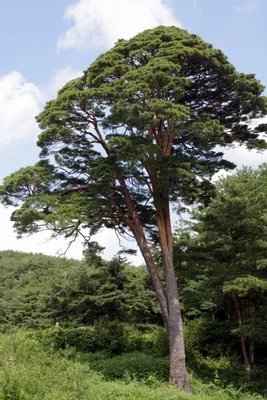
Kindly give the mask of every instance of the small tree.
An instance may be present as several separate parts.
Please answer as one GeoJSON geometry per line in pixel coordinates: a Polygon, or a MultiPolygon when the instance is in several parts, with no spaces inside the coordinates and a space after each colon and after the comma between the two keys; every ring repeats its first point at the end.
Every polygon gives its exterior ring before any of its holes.
{"type": "Polygon", "coordinates": [[[2,190],[2,201],[7,204],[20,204],[20,208],[13,214],[12,219],[19,235],[36,232],[44,228],[73,240],[80,234],[86,239],[84,232],[88,228],[90,237],[103,226],[113,229],[121,235],[131,236],[136,240],[146,264],[157,295],[168,334],[170,354],[170,382],[188,390],[189,386],[186,370],[182,321],[173,258],[170,204],[208,199],[211,186],[209,178],[222,168],[234,168],[233,164],[223,160],[223,154],[215,151],[215,145],[225,146],[234,142],[245,143],[252,147],[262,145],[264,141],[258,140],[258,133],[245,123],[248,119],[264,116],[266,104],[261,96],[264,87],[252,75],[238,74],[222,52],[214,49],[195,35],[174,27],[159,27],[144,32],[127,41],[121,40],[109,51],[101,56],[86,70],[81,78],[72,81],[59,91],[57,99],[49,102],[37,119],[43,132],[39,136],[38,144],[41,148],[41,161],[32,167],[22,169],[6,178],[2,190]],[[159,245],[162,254],[165,282],[161,281],[151,250],[153,244],[159,245]]]}

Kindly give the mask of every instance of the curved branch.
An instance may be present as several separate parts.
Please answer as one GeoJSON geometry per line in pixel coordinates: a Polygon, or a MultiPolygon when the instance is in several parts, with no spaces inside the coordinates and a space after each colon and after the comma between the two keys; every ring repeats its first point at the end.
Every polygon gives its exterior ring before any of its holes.
{"type": "Polygon", "coordinates": [[[82,185],[84,186],[80,186],[67,189],[60,193],[60,196],[62,196],[72,192],[88,191],[87,190],[89,189],[89,185],[82,185]]]}

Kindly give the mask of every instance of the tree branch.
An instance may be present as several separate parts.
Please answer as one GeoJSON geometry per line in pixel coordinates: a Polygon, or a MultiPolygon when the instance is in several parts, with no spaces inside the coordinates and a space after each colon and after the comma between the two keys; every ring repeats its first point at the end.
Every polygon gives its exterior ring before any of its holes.
{"type": "Polygon", "coordinates": [[[82,185],[84,186],[80,186],[67,189],[60,193],[60,196],[62,196],[72,192],[88,191],[87,190],[89,189],[89,185],[82,185]]]}

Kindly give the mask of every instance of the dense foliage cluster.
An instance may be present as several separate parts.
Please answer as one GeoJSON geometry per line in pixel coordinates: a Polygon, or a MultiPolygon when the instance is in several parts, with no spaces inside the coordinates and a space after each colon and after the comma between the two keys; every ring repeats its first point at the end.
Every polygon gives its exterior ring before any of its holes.
{"type": "Polygon", "coordinates": [[[137,322],[162,324],[162,320],[153,290],[146,269],[127,266],[121,258],[116,258],[107,263],[98,257],[98,265],[90,264],[90,259],[86,258],[83,262],[46,256],[39,254],[31,254],[8,251],[0,252],[0,326],[3,330],[12,326],[37,329],[50,327],[58,323],[62,326],[75,326],[93,324],[101,317],[107,316],[109,320],[115,320],[133,323],[137,322]]]}

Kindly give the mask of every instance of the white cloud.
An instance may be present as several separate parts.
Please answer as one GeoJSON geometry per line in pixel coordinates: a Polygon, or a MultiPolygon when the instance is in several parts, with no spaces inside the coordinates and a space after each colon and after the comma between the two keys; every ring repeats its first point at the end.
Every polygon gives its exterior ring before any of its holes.
{"type": "Polygon", "coordinates": [[[4,150],[14,142],[30,138],[36,140],[38,133],[38,127],[35,120],[35,116],[40,112],[45,102],[55,96],[59,88],[63,86],[68,81],[81,75],[81,71],[74,70],[69,65],[59,70],[48,84],[38,88],[34,83],[27,82],[24,76],[20,73],[15,71],[0,77],[0,152],[4,150]]]}
{"type": "Polygon", "coordinates": [[[50,82],[46,85],[42,87],[42,91],[43,91],[45,97],[49,99],[55,97],[59,89],[60,89],[69,81],[76,78],[81,76],[82,75],[82,71],[78,70],[74,70],[71,66],[65,66],[64,68],[57,70],[54,76],[50,82]]]}
{"type": "Polygon", "coordinates": [[[18,72],[12,72],[0,78],[0,150],[14,141],[25,139],[35,134],[36,134],[37,128],[34,117],[40,110],[42,99],[42,94],[38,87],[32,83],[28,83],[23,76],[23,75],[18,72]]]}
{"type": "MultiPolygon", "coordinates": [[[[224,150],[226,149],[218,149],[224,152],[224,158],[236,164],[237,168],[241,168],[244,166],[249,166],[253,168],[257,168],[261,164],[267,162],[267,150],[260,152],[253,150],[249,150],[244,146],[239,146],[232,149],[224,150]]],[[[213,181],[216,181],[219,177],[224,177],[235,172],[235,170],[228,172],[224,170],[218,173],[213,177],[213,181]]]]}
{"type": "Polygon", "coordinates": [[[247,14],[248,14],[257,10],[259,6],[258,5],[257,1],[251,0],[252,1],[248,1],[242,5],[238,5],[234,7],[235,11],[240,13],[247,14]]]}
{"type": "Polygon", "coordinates": [[[164,3],[164,0],[136,0],[132,1],[122,0],[78,0],[77,2],[69,6],[65,11],[64,17],[69,20],[73,21],[73,26],[68,29],[59,39],[58,44],[58,48],[79,48],[98,47],[109,48],[120,38],[128,39],[141,31],[161,25],[174,25],[181,26],[180,22],[175,18],[173,10],[164,3]]]}
{"type": "Polygon", "coordinates": [[[255,150],[247,150],[244,146],[241,146],[225,151],[225,158],[230,161],[234,163],[239,167],[243,167],[241,166],[246,165],[256,168],[261,164],[265,162],[267,162],[267,152],[266,150],[262,152],[258,152],[255,150]]]}
{"type": "MultiPolygon", "coordinates": [[[[216,151],[224,153],[224,159],[234,163],[238,168],[242,168],[244,166],[249,166],[255,169],[262,163],[267,163],[267,150],[260,151],[254,150],[248,150],[245,145],[239,146],[241,145],[236,145],[235,147],[227,149],[219,146],[216,147],[216,151]]],[[[260,124],[267,124],[267,117],[262,118],[253,120],[250,123],[251,127],[254,128],[260,124]]],[[[228,172],[223,170],[213,176],[213,181],[215,181],[220,177],[224,177],[235,172],[235,170],[228,172]]],[[[261,133],[259,137],[266,140],[266,136],[261,133]]]]}
{"type": "MultiPolygon", "coordinates": [[[[244,146],[236,146],[233,148],[227,149],[220,149],[225,155],[224,157],[235,164],[240,168],[244,165],[247,165],[256,168],[261,164],[267,161],[267,150],[263,151],[249,150],[244,146]]],[[[250,123],[251,128],[254,128],[260,124],[267,124],[267,117],[263,117],[263,118],[252,120],[250,123]]],[[[266,140],[266,136],[260,133],[259,137],[266,140]]]]}

